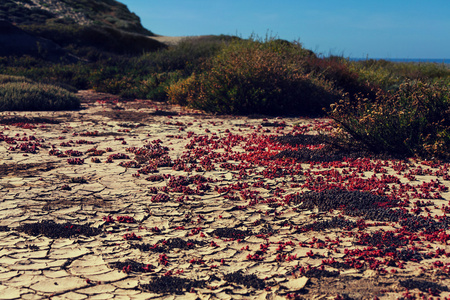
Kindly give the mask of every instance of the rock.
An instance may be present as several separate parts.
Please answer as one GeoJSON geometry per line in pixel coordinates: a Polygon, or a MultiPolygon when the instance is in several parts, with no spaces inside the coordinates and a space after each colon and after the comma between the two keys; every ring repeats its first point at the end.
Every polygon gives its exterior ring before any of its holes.
{"type": "Polygon", "coordinates": [[[290,291],[295,292],[293,291],[298,291],[304,288],[308,281],[308,278],[306,277],[299,277],[301,278],[290,279],[286,282],[282,283],[281,286],[289,290],[290,291]]]}

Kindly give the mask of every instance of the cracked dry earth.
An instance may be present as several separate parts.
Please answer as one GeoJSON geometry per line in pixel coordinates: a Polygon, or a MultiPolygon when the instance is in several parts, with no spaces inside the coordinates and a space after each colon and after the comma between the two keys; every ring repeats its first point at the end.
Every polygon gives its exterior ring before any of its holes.
{"type": "Polygon", "coordinates": [[[449,299],[450,250],[448,226],[450,222],[449,163],[372,156],[366,153],[342,153],[326,144],[326,135],[317,137],[317,131],[330,131],[332,123],[325,119],[219,117],[145,101],[120,102],[112,96],[83,91],[80,95],[84,101],[82,110],[66,112],[2,112],[0,121],[0,299],[370,299],[449,299]]]}

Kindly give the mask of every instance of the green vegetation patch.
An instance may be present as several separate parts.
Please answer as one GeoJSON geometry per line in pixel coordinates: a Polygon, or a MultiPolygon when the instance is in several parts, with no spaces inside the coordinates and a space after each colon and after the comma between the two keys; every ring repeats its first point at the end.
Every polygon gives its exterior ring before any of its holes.
{"type": "Polygon", "coordinates": [[[0,73],[0,84],[11,83],[18,83],[16,82],[24,83],[24,82],[28,83],[32,83],[33,81],[22,76],[5,75],[1,75],[0,73]]]}
{"type": "Polygon", "coordinates": [[[37,110],[61,110],[76,109],[80,107],[80,101],[75,95],[64,89],[53,85],[35,83],[22,77],[12,76],[4,76],[0,75],[0,111],[13,110],[23,111],[28,110],[34,111],[37,110]]]}
{"type": "Polygon", "coordinates": [[[378,60],[368,59],[368,60],[352,62],[347,62],[349,68],[357,74],[360,82],[367,82],[386,91],[393,91],[398,90],[399,86],[406,81],[411,80],[419,80],[423,82],[427,82],[441,80],[445,80],[450,83],[450,70],[449,65],[433,63],[421,63],[407,62],[401,63],[384,60],[378,60]]]}

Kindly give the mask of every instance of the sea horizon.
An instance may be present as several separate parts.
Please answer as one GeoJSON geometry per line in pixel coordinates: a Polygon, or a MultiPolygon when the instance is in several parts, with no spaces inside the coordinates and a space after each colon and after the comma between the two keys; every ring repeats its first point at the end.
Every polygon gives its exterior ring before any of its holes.
{"type": "Polygon", "coordinates": [[[433,58],[435,59],[427,58],[371,58],[365,57],[363,58],[349,58],[349,60],[354,61],[363,61],[372,59],[375,60],[384,60],[394,62],[404,62],[423,63],[431,63],[446,64],[450,64],[450,58],[433,58]]]}

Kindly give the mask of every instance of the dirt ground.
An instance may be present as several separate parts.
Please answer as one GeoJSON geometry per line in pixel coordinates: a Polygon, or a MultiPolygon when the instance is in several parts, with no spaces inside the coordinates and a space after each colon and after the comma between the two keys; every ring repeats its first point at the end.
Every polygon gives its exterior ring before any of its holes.
{"type": "Polygon", "coordinates": [[[349,149],[335,149],[327,136],[333,127],[331,120],[287,118],[216,116],[188,109],[145,100],[126,101],[115,96],[91,91],[80,91],[84,108],[73,112],[4,112],[0,114],[0,287],[0,299],[85,299],[99,297],[118,299],[436,299],[450,299],[450,248],[449,163],[400,158],[349,149]]]}

